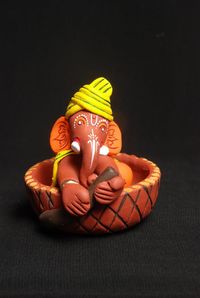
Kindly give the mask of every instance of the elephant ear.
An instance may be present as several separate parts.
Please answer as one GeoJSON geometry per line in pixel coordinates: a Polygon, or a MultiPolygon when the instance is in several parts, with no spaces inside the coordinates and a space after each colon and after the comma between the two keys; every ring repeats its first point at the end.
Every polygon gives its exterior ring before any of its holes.
{"type": "Polygon", "coordinates": [[[61,150],[65,150],[70,149],[70,143],[71,145],[70,139],[70,135],[69,124],[68,122],[64,116],[61,116],[61,117],[57,119],[52,128],[50,135],[50,145],[52,150],[56,153],[60,152],[61,150]]]}
{"type": "Polygon", "coordinates": [[[122,146],[122,136],[121,131],[118,125],[113,121],[111,121],[109,125],[107,137],[105,143],[105,145],[109,148],[109,152],[108,155],[114,155],[118,154],[121,150],[122,146]]]}

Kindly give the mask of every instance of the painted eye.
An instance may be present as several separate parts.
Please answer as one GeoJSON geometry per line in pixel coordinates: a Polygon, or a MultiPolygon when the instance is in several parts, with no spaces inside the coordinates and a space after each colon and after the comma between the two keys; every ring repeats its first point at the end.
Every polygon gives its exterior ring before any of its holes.
{"type": "Polygon", "coordinates": [[[76,119],[74,125],[79,125],[79,126],[87,124],[86,123],[86,119],[84,117],[80,117],[76,119]]]}
{"type": "Polygon", "coordinates": [[[107,127],[106,124],[102,123],[99,124],[99,128],[102,132],[106,132],[107,127]]]}

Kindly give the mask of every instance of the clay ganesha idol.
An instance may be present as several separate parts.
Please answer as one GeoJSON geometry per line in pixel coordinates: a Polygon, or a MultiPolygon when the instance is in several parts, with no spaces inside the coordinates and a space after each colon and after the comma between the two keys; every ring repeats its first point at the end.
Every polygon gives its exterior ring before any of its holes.
{"type": "Polygon", "coordinates": [[[66,232],[81,233],[92,233],[96,234],[109,233],[129,228],[144,219],[151,211],[157,199],[160,180],[160,170],[155,164],[144,158],[139,158],[134,155],[120,153],[122,145],[122,140],[120,128],[113,119],[111,104],[112,87],[108,80],[102,77],[95,80],[90,84],[85,85],[73,95],[67,107],[65,116],[61,116],[54,124],[50,135],[50,145],[56,156],[54,158],[43,161],[31,167],[25,174],[25,181],[31,200],[32,205],[42,223],[47,227],[54,227],[66,232]]]}

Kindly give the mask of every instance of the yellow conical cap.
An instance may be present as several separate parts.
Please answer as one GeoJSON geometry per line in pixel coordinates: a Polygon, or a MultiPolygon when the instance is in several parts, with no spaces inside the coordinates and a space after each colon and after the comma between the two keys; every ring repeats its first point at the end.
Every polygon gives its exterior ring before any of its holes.
{"type": "Polygon", "coordinates": [[[91,84],[85,85],[79,89],[79,91],[74,94],[69,103],[67,107],[66,113],[66,117],[67,119],[71,116],[79,111],[84,110],[86,110],[93,113],[101,116],[111,121],[113,120],[112,110],[111,108],[110,97],[112,93],[112,87],[110,83],[106,78],[100,77],[93,81],[91,84]]]}

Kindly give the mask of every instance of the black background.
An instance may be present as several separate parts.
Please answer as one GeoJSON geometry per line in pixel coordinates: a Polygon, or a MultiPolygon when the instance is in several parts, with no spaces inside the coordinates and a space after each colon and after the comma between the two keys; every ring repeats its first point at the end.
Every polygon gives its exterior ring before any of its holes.
{"type": "Polygon", "coordinates": [[[177,296],[200,297],[200,261],[199,252],[200,194],[199,190],[200,178],[199,162],[200,158],[199,124],[200,76],[200,8],[198,2],[188,1],[128,1],[34,1],[20,2],[0,1],[1,56],[1,86],[0,90],[1,114],[1,144],[0,203],[0,297],[71,297],[113,297],[170,297],[177,296]],[[110,80],[113,86],[112,105],[116,121],[121,127],[123,134],[123,151],[145,157],[157,163],[162,170],[162,181],[158,201],[153,212],[143,223],[128,231],[110,236],[96,237],[64,236],[46,233],[38,227],[38,222],[29,205],[23,183],[24,172],[34,163],[52,156],[48,141],[50,129],[54,121],[65,112],[66,106],[72,94],[82,85],[100,76],[104,76],[110,80]]]}

